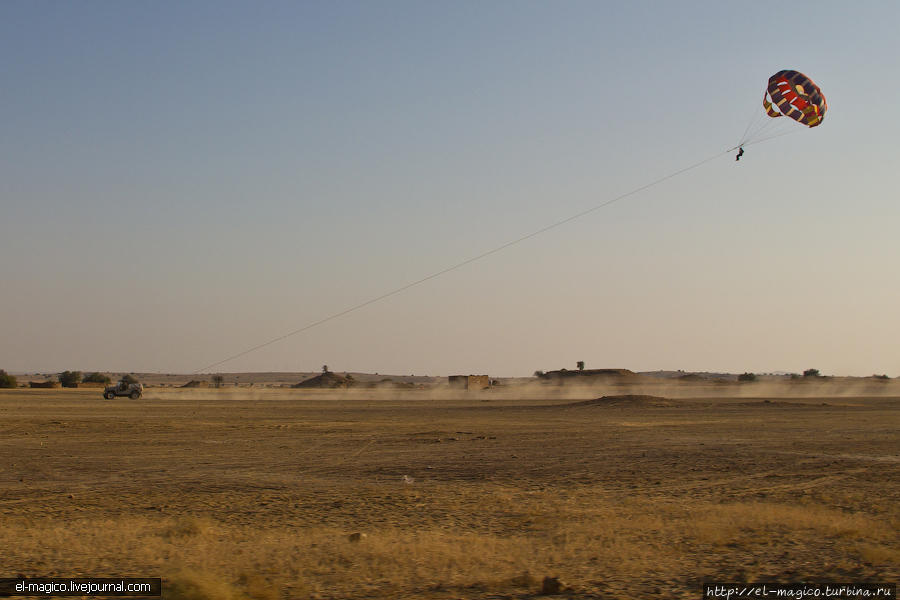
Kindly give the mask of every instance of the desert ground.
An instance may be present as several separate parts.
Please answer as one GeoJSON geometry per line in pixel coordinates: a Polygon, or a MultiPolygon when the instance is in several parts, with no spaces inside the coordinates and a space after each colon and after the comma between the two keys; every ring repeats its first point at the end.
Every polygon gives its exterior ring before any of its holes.
{"type": "Polygon", "coordinates": [[[795,582],[812,580],[898,582],[900,571],[900,390],[893,381],[880,387],[690,385],[554,387],[510,387],[483,391],[228,389],[149,388],[142,399],[103,400],[98,389],[25,389],[0,391],[0,568],[4,576],[162,576],[165,598],[177,600],[424,598],[511,599],[540,597],[545,577],[559,577],[561,598],[699,598],[702,580],[795,582]]]}

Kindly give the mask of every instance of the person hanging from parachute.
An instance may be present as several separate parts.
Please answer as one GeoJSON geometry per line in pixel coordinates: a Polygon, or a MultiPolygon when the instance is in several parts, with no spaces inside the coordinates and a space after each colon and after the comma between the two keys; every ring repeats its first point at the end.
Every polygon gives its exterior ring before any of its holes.
{"type": "MultiPolygon", "coordinates": [[[[785,116],[809,128],[816,127],[822,123],[828,107],[824,95],[821,90],[808,76],[795,70],[781,70],[770,77],[763,99],[763,105],[766,115],[773,119],[785,116]]],[[[772,135],[768,124],[773,122],[760,115],[763,121],[757,121],[757,116],[748,126],[744,136],[736,147],[738,151],[735,160],[739,161],[744,154],[744,145],[783,135],[782,133],[772,135]]]]}

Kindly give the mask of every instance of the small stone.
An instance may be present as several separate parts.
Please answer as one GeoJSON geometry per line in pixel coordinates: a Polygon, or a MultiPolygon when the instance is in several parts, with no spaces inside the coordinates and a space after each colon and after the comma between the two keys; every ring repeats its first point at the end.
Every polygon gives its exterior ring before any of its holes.
{"type": "Polygon", "coordinates": [[[544,595],[556,595],[562,593],[564,585],[558,577],[553,577],[545,576],[542,583],[541,594],[544,595]]]}
{"type": "Polygon", "coordinates": [[[358,543],[368,537],[367,534],[360,532],[355,532],[348,535],[348,541],[352,543],[358,543]]]}

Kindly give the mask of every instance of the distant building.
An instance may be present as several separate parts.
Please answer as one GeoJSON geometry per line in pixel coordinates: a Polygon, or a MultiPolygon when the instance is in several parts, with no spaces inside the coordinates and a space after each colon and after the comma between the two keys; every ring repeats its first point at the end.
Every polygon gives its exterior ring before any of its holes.
{"type": "Polygon", "coordinates": [[[29,387],[34,388],[55,388],[60,387],[60,383],[53,381],[45,381],[39,382],[33,381],[29,381],[29,387]]]}
{"type": "Polygon", "coordinates": [[[455,375],[448,377],[448,383],[451,388],[471,390],[476,390],[487,389],[491,387],[491,382],[488,375],[455,375]]]}

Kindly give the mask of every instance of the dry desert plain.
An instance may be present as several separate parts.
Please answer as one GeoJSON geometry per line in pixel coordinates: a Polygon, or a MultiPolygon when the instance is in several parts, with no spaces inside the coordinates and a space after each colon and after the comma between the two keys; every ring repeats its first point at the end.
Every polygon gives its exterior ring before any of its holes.
{"type": "Polygon", "coordinates": [[[148,389],[142,399],[102,400],[99,389],[0,390],[0,575],[5,576],[162,576],[165,597],[174,600],[424,598],[532,598],[540,595],[545,577],[559,577],[564,598],[699,598],[702,580],[793,582],[807,579],[897,582],[900,577],[900,387],[894,381],[856,386],[673,385],[565,388],[541,385],[474,392],[435,390],[148,389]]]}

